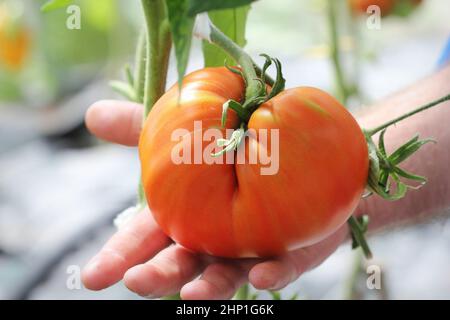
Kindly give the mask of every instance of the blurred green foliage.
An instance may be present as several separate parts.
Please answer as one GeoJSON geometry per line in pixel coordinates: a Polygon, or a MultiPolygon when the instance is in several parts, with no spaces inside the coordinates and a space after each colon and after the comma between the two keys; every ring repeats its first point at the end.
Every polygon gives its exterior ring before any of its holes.
{"type": "Polygon", "coordinates": [[[26,105],[28,100],[34,105],[45,104],[78,90],[100,74],[118,70],[133,53],[136,32],[133,20],[140,20],[139,16],[134,17],[130,14],[120,14],[125,10],[140,3],[121,0],[73,0],[68,4],[78,6],[80,14],[80,29],[70,29],[66,26],[67,20],[71,15],[67,5],[44,13],[39,9],[47,0],[0,0],[0,4],[7,8],[20,7],[20,20],[29,31],[31,46],[23,66],[20,70],[12,71],[0,66],[0,105],[5,101],[15,101],[26,105]]]}

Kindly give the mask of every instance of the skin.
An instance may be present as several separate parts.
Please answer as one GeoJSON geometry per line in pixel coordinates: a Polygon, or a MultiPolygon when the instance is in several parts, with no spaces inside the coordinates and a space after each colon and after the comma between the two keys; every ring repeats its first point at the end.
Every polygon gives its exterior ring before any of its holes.
{"type": "MultiPolygon", "coordinates": [[[[349,233],[346,224],[325,240],[312,246],[296,250],[278,258],[265,260],[253,259],[220,259],[194,254],[171,242],[158,227],[147,208],[113,236],[83,270],[82,277],[85,287],[94,290],[104,289],[123,279],[126,287],[142,296],[154,298],[173,294],[179,291],[183,299],[230,299],[242,284],[248,281],[257,289],[281,289],[307,271],[319,265],[343,243],[347,241],[349,233]]],[[[420,131],[422,137],[432,137],[439,141],[437,145],[427,145],[410,160],[405,163],[404,168],[428,177],[429,183],[419,191],[412,191],[402,200],[390,203],[373,196],[361,202],[355,214],[367,213],[371,217],[371,232],[419,222],[444,213],[450,206],[450,181],[448,174],[450,159],[450,103],[446,103],[404,121],[386,133],[387,149],[392,150],[420,131]]],[[[361,126],[370,128],[444,95],[450,93],[450,66],[435,74],[369,108],[356,116],[361,126]]],[[[101,139],[129,146],[137,145],[141,123],[142,106],[133,103],[113,101],[100,101],[91,106],[86,115],[86,124],[90,131],[101,139]]]]}

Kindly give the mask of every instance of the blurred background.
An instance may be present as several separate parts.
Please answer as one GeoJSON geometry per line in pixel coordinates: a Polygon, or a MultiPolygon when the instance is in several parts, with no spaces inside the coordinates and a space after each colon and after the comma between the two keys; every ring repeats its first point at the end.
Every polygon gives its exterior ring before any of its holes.
{"type": "MultiPolygon", "coordinates": [[[[70,30],[65,26],[68,14],[64,8],[46,13],[39,11],[45,0],[0,0],[0,299],[139,299],[120,283],[102,292],[93,292],[68,286],[68,280],[74,269],[83,266],[114,231],[112,221],[117,213],[134,203],[139,172],[137,150],[103,143],[90,136],[83,123],[84,114],[89,105],[99,99],[119,97],[108,86],[108,80],[123,78],[123,67],[133,60],[136,40],[142,25],[139,0],[74,0],[81,10],[81,29],[70,30]]],[[[376,262],[383,268],[383,291],[365,290],[366,272],[357,253],[351,252],[349,245],[341,248],[321,266],[283,290],[282,295],[285,299],[295,293],[302,299],[346,299],[350,298],[433,299],[450,298],[450,226],[447,220],[437,220],[424,225],[411,227],[380,235],[370,239],[376,262]]],[[[354,87],[348,103],[349,108],[361,108],[420,79],[438,69],[438,61],[450,35],[450,6],[444,0],[426,0],[407,17],[394,16],[383,18],[380,29],[368,29],[365,17],[353,18],[344,5],[339,12],[339,42],[345,74],[354,87]]],[[[283,62],[287,86],[309,85],[335,92],[333,68],[330,62],[329,29],[323,0],[259,0],[252,5],[247,24],[247,50],[255,57],[262,52],[277,57],[283,62]]],[[[188,69],[195,70],[203,65],[199,42],[195,42],[188,69]]],[[[169,85],[176,81],[175,69],[169,71],[169,85]]],[[[268,293],[260,293],[260,299],[269,297],[268,293]]]]}

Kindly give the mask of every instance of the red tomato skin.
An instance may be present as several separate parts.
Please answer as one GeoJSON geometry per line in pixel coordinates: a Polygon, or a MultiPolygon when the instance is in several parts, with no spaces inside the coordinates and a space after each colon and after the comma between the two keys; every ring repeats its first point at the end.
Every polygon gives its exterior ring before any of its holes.
{"type": "Polygon", "coordinates": [[[401,1],[407,1],[414,8],[418,6],[422,3],[422,0],[348,0],[351,9],[354,14],[359,15],[368,15],[367,10],[369,6],[374,5],[380,7],[381,15],[384,17],[396,12],[395,11],[397,6],[401,4],[401,1]]]}
{"type": "Polygon", "coordinates": [[[394,7],[395,3],[395,0],[349,0],[350,6],[352,10],[353,13],[361,15],[367,15],[367,10],[369,6],[374,5],[380,7],[381,15],[385,16],[389,15],[394,7]]]}
{"type": "MultiPolygon", "coordinates": [[[[144,125],[140,141],[139,149],[142,168],[142,179],[149,207],[155,219],[167,235],[183,246],[193,251],[224,257],[265,257],[279,255],[290,250],[314,244],[328,236],[344,224],[356,207],[364,191],[368,172],[368,157],[366,141],[360,127],[347,110],[327,93],[315,88],[295,88],[286,90],[262,105],[253,113],[248,124],[248,129],[279,129],[279,172],[273,175],[261,175],[261,168],[268,165],[247,163],[241,164],[174,164],[171,158],[172,150],[178,142],[171,140],[172,131],[183,128],[193,131],[193,120],[202,120],[202,132],[211,127],[219,128],[223,103],[230,99],[239,100],[243,98],[244,86],[242,79],[225,68],[206,68],[188,75],[184,81],[182,96],[177,106],[178,89],[175,85],[156,103],[144,125]]],[[[243,146],[247,160],[250,148],[264,149],[264,145],[251,135],[243,146]]],[[[240,124],[233,111],[229,111],[226,128],[237,128],[240,124]]],[[[192,141],[187,139],[185,143],[193,150],[192,141]]],[[[275,142],[269,139],[268,150],[275,142]]],[[[205,142],[200,146],[204,149],[209,142],[205,142]]]]}

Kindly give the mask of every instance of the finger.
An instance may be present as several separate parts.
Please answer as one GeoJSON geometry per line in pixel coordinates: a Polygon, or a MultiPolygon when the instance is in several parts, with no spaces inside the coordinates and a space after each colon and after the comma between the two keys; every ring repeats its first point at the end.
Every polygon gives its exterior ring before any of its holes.
{"type": "Polygon", "coordinates": [[[82,273],[82,280],[86,288],[93,290],[99,290],[110,286],[123,278],[126,270],[135,265],[146,261],[152,257],[158,252],[169,245],[171,241],[159,228],[147,208],[137,215],[137,216],[114,235],[105,245],[100,251],[85,267],[82,273]]]}
{"type": "Polygon", "coordinates": [[[341,243],[345,240],[348,233],[348,227],[345,225],[331,236],[315,245],[293,251],[280,258],[266,261],[255,265],[249,272],[249,282],[256,288],[262,290],[278,290],[283,288],[296,279],[303,273],[317,266],[321,263],[337,249],[341,243]]]}
{"type": "Polygon", "coordinates": [[[249,268],[242,264],[234,262],[223,263],[219,262],[210,265],[206,268],[201,277],[183,286],[180,293],[182,299],[187,300],[214,300],[228,299],[232,298],[240,286],[246,282],[249,268]]]}
{"type": "Polygon", "coordinates": [[[142,296],[149,298],[157,298],[178,293],[183,285],[199,275],[203,268],[203,262],[200,256],[193,253],[177,245],[174,245],[162,251],[149,261],[145,263],[134,267],[127,271],[124,277],[125,285],[132,291],[142,296]]]}
{"type": "Polygon", "coordinates": [[[139,136],[141,129],[143,113],[143,107],[142,105],[130,102],[109,100],[103,100],[95,103],[91,106],[86,113],[85,119],[86,125],[90,132],[101,139],[128,146],[135,146],[138,144],[139,136]]]}

